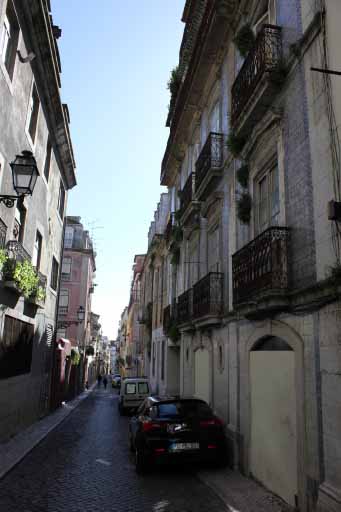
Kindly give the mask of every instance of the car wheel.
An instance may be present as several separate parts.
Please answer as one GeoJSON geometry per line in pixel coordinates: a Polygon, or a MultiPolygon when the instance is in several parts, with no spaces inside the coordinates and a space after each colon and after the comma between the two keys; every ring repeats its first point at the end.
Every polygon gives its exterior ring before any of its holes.
{"type": "Polygon", "coordinates": [[[146,461],[140,449],[135,448],[135,467],[136,471],[138,474],[142,474],[146,472],[147,467],[146,466],[146,461]]]}

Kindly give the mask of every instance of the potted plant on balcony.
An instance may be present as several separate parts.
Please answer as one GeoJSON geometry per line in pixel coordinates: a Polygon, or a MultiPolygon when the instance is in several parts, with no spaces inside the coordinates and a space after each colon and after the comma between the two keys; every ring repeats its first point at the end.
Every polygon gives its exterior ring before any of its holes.
{"type": "Polygon", "coordinates": [[[237,158],[240,154],[246,142],[246,139],[242,137],[236,136],[231,130],[230,133],[227,139],[226,145],[229,151],[232,155],[233,157],[237,158]]]}
{"type": "Polygon", "coordinates": [[[46,295],[46,291],[44,287],[39,285],[33,290],[33,291],[29,297],[28,298],[28,302],[32,303],[37,306],[43,308],[45,303],[46,295]]]}
{"type": "Polygon", "coordinates": [[[170,326],[167,335],[168,333],[168,336],[173,343],[177,343],[179,340],[181,336],[181,334],[175,322],[173,321],[170,326]]]}
{"type": "Polygon", "coordinates": [[[246,57],[249,51],[251,50],[255,43],[255,36],[250,24],[246,24],[242,26],[233,40],[239,52],[242,57],[246,57]]]}
{"type": "Polygon", "coordinates": [[[3,269],[4,285],[15,290],[26,298],[30,297],[34,290],[38,288],[39,278],[30,260],[18,261],[11,259],[7,259],[4,264],[3,269]]]}
{"type": "Polygon", "coordinates": [[[237,200],[237,215],[239,219],[242,223],[247,224],[250,222],[251,216],[252,199],[249,193],[247,192],[243,192],[237,200]]]}

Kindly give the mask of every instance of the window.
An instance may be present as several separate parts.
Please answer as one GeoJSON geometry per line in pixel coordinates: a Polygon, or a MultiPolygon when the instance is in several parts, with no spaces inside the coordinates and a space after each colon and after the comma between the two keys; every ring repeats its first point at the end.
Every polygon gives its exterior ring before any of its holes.
{"type": "Polygon", "coordinates": [[[38,230],[36,233],[36,238],[33,251],[32,259],[32,263],[39,271],[41,259],[42,245],[42,237],[38,230]]]}
{"type": "Polygon", "coordinates": [[[44,167],[44,174],[46,181],[47,183],[49,179],[50,168],[52,151],[52,146],[51,142],[50,137],[48,137],[46,149],[46,153],[44,167]]]}
{"type": "Polygon", "coordinates": [[[64,215],[65,197],[65,190],[62,181],[60,181],[60,185],[58,203],[58,211],[61,218],[62,220],[64,215]]]}
{"type": "Polygon", "coordinates": [[[39,106],[40,102],[36,86],[33,82],[32,92],[29,105],[29,122],[28,131],[30,135],[32,141],[34,144],[37,128],[38,116],[39,110],[39,106]]]}
{"type": "Polygon", "coordinates": [[[134,383],[127,383],[126,386],[125,393],[128,394],[136,394],[136,384],[134,383]]]}
{"type": "Polygon", "coordinates": [[[74,228],[72,227],[67,226],[65,230],[64,241],[64,248],[72,248],[73,242],[74,232],[74,228]]]}
{"type": "Polygon", "coordinates": [[[155,341],[152,346],[152,375],[155,376],[155,360],[156,358],[155,341]]]}
{"type": "Polygon", "coordinates": [[[58,328],[56,337],[58,341],[61,338],[66,338],[66,328],[58,328]]]}
{"type": "Polygon", "coordinates": [[[12,80],[13,76],[16,56],[16,52],[18,44],[19,31],[19,27],[17,19],[12,2],[13,1],[9,0],[7,6],[3,24],[1,28],[0,39],[0,49],[1,59],[4,65],[11,80],[12,80]]]}
{"type": "Polygon", "coordinates": [[[14,225],[13,230],[13,235],[14,239],[22,243],[24,238],[25,223],[26,217],[26,210],[24,206],[22,204],[22,200],[18,200],[17,203],[15,213],[14,225]]]}
{"type": "Polygon", "coordinates": [[[278,169],[277,165],[270,170],[258,179],[255,184],[256,205],[255,214],[255,231],[257,235],[271,226],[277,225],[280,207],[279,202],[279,192],[278,169]]]}
{"type": "Polygon", "coordinates": [[[5,318],[3,333],[0,342],[0,379],[5,379],[30,372],[31,368],[33,344],[34,329],[33,325],[16,319],[6,315],[5,318]]]}
{"type": "Polygon", "coordinates": [[[147,394],[149,391],[148,383],[144,382],[140,382],[139,384],[138,382],[138,393],[141,394],[147,394]]]}
{"type": "Polygon", "coordinates": [[[60,289],[59,296],[59,313],[61,314],[65,314],[68,312],[69,300],[69,290],[67,289],[60,289]]]}
{"type": "Polygon", "coordinates": [[[52,260],[51,279],[50,285],[52,289],[56,291],[58,287],[58,278],[59,266],[57,261],[53,256],[52,260]]]}
{"type": "Polygon", "coordinates": [[[61,276],[63,280],[70,280],[71,274],[72,257],[64,257],[62,261],[62,276],[61,276]]]}

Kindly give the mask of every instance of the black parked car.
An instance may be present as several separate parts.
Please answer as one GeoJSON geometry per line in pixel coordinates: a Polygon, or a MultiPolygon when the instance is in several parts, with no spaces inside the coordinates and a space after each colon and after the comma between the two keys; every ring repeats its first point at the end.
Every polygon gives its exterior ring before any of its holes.
{"type": "Polygon", "coordinates": [[[129,424],[129,442],[131,451],[135,452],[136,472],[141,473],[147,470],[154,463],[163,463],[193,461],[213,461],[220,465],[226,464],[226,441],[223,423],[203,400],[193,398],[161,397],[150,396],[140,405],[136,416],[132,417],[129,424]]]}

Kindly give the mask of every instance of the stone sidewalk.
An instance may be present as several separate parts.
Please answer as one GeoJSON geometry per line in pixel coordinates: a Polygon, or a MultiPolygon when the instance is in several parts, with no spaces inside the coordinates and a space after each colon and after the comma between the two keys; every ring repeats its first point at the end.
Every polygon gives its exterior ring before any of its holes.
{"type": "Polygon", "coordinates": [[[36,446],[54,429],[67,418],[94,389],[95,385],[90,389],[85,391],[72,401],[66,403],[61,407],[52,413],[29,427],[15,436],[8,442],[0,445],[0,480],[13,468],[36,446]]]}
{"type": "Polygon", "coordinates": [[[223,501],[230,512],[294,512],[294,509],[253,480],[243,476],[238,472],[227,469],[212,469],[208,471],[199,471],[197,474],[198,478],[215,492],[223,501]]]}

